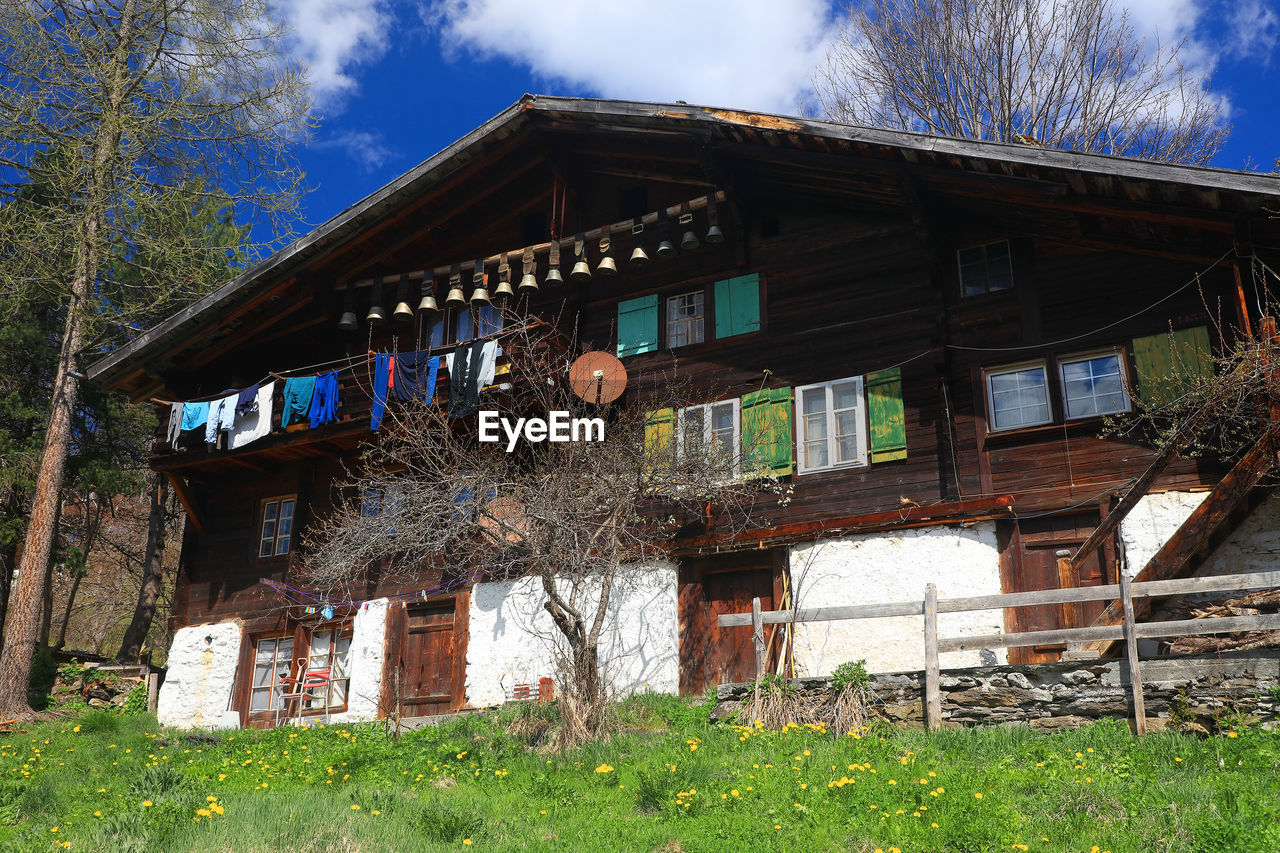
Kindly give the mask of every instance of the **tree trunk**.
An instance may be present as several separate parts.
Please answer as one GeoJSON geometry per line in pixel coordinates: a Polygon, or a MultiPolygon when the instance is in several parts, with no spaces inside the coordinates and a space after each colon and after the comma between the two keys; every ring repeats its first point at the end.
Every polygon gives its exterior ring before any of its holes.
{"type": "Polygon", "coordinates": [[[120,134],[117,117],[125,92],[125,76],[131,44],[135,0],[124,0],[119,37],[108,78],[112,87],[95,133],[91,172],[76,248],[76,261],[54,381],[49,418],[17,582],[10,597],[8,634],[0,659],[0,717],[9,718],[29,714],[28,685],[40,621],[42,592],[48,576],[60,496],[71,436],[72,419],[78,394],[77,358],[82,347],[84,315],[90,310],[101,252],[101,244],[110,182],[111,160],[119,154],[120,134]]]}
{"type": "Polygon", "coordinates": [[[78,590],[85,574],[81,572],[74,575],[72,585],[69,591],[57,639],[53,645],[54,649],[61,650],[64,646],[69,622],[78,590]]]}
{"type": "Polygon", "coordinates": [[[168,478],[157,472],[152,474],[151,489],[151,503],[148,525],[148,537],[143,566],[143,576],[133,617],[125,633],[121,648],[115,657],[119,663],[138,663],[142,646],[150,629],[154,615],[163,577],[162,561],[165,544],[165,507],[167,502],[168,478]]]}
{"type": "Polygon", "coordinates": [[[39,646],[48,648],[51,630],[53,609],[53,570],[51,565],[45,572],[45,581],[42,595],[39,646]]]}

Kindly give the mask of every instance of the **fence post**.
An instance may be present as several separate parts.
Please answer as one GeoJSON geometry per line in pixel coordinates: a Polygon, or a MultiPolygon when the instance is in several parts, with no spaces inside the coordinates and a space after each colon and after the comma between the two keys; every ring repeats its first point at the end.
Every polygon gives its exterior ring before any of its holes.
{"type": "Polygon", "coordinates": [[[925,651],[925,715],[926,725],[929,730],[938,730],[941,726],[940,673],[938,650],[937,619],[937,592],[935,584],[930,583],[926,587],[923,605],[925,651]]]}
{"type": "Polygon", "coordinates": [[[1146,730],[1145,710],[1142,680],[1135,633],[1135,620],[1130,583],[1126,567],[1122,562],[1120,568],[1120,581],[1123,616],[1123,626],[1136,732],[1139,737],[1145,736],[1146,730]]]}
{"type": "Polygon", "coordinates": [[[754,597],[752,603],[752,636],[755,654],[755,679],[757,683],[764,677],[766,650],[764,639],[761,604],[760,597],[754,597]]]}

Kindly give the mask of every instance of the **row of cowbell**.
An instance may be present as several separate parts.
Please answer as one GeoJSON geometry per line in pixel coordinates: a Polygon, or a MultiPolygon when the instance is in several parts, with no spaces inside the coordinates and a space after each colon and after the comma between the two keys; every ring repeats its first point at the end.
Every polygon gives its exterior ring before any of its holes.
{"type": "MultiPolygon", "coordinates": [[[[461,264],[455,264],[449,279],[449,289],[445,299],[446,307],[457,309],[467,305],[486,305],[495,302],[501,303],[515,294],[509,279],[509,267],[504,257],[499,270],[500,280],[491,296],[488,290],[482,260],[476,263],[471,296],[468,300],[461,284],[461,264]]],[[[539,290],[532,251],[528,250],[523,259],[525,271],[516,288],[520,296],[532,295],[539,290]]],[[[594,272],[605,278],[618,274],[617,264],[610,255],[611,245],[609,236],[600,238],[599,246],[602,256],[594,272]]],[[[569,275],[569,282],[583,284],[592,280],[593,274],[583,248],[578,248],[576,261],[569,275]]],[[[418,309],[428,320],[440,313],[433,286],[426,279],[418,309]]],[[[382,304],[381,279],[375,285],[373,302],[366,316],[368,322],[378,326],[386,321],[385,309],[382,304]]],[[[680,218],[685,227],[679,245],[680,249],[686,251],[697,249],[702,242],[692,228],[692,214],[686,213],[680,218]]],[[[650,263],[650,258],[638,235],[637,242],[630,256],[630,265],[641,269],[650,263]]],[[[351,298],[339,322],[339,328],[345,331],[355,331],[359,326],[351,298]]],[[[558,265],[557,251],[542,284],[552,287],[564,285],[564,280],[558,265]]],[[[664,233],[655,251],[658,260],[671,260],[677,253],[676,247],[664,233]]],[[[413,319],[413,311],[403,296],[395,307],[391,317],[397,321],[407,322],[413,319]]],[[[714,220],[709,226],[704,239],[707,244],[718,244],[724,242],[724,233],[714,220]]],[[[644,225],[635,225],[632,234],[641,235],[644,225]]]]}

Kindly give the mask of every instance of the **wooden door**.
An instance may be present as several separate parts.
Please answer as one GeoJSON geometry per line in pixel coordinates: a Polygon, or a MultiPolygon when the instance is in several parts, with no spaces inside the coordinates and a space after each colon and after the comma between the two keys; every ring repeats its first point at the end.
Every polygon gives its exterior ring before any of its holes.
{"type": "Polygon", "coordinates": [[[406,635],[402,653],[404,680],[403,712],[405,716],[421,716],[446,713],[454,709],[457,697],[455,631],[455,601],[451,600],[414,605],[407,607],[406,635]]]}
{"type": "MultiPolygon", "coordinates": [[[[753,681],[755,676],[754,647],[750,627],[720,628],[716,618],[722,614],[750,612],[753,598],[760,597],[763,611],[774,609],[777,572],[775,555],[767,551],[687,562],[681,566],[680,603],[680,689],[682,693],[702,693],[709,686],[723,683],[753,681]]],[[[766,644],[774,627],[766,626],[766,644]]],[[[771,656],[776,659],[779,650],[771,647],[771,656]]]]}
{"type": "MultiPolygon", "coordinates": [[[[1002,533],[1002,562],[1004,592],[1017,592],[1102,585],[1108,582],[1104,562],[1111,549],[1109,545],[1095,553],[1066,577],[1061,576],[1058,566],[1058,550],[1074,552],[1100,522],[1100,514],[1094,512],[1021,520],[1009,523],[1002,533]]],[[[1008,608],[1005,612],[1005,629],[1010,633],[1088,626],[1101,612],[1107,602],[1082,602],[1071,604],[1008,608]]],[[[1066,644],[1009,648],[1009,662],[1014,664],[1046,662],[1059,660],[1066,644]]]]}

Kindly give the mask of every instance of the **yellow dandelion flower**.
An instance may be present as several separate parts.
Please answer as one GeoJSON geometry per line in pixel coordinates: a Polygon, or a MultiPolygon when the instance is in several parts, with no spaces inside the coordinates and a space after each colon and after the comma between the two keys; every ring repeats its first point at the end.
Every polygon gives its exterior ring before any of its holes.
{"type": "Polygon", "coordinates": [[[360,810],[361,806],[358,804],[352,804],[350,808],[354,811],[355,810],[360,810]]]}
{"type": "Polygon", "coordinates": [[[980,792],[975,792],[974,797],[977,799],[982,799],[984,795],[980,792]]]}
{"type": "Polygon", "coordinates": [[[472,845],[472,841],[470,838],[466,838],[462,841],[464,845],[470,846],[472,845]]]}
{"type": "Polygon", "coordinates": [[[211,817],[213,813],[209,809],[205,808],[199,808],[196,813],[202,817],[211,817]]]}
{"type": "Polygon", "coordinates": [[[605,773],[612,772],[615,768],[607,763],[603,763],[595,769],[595,773],[605,773]]]}
{"type": "Polygon", "coordinates": [[[931,825],[932,828],[939,828],[939,824],[936,822],[932,822],[931,825]]]}
{"type": "Polygon", "coordinates": [[[153,802],[150,800],[145,800],[141,803],[143,807],[149,807],[153,806],[153,802]]]}

